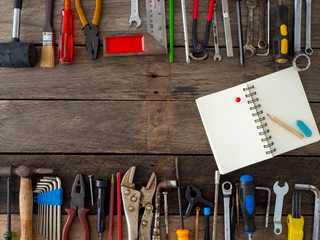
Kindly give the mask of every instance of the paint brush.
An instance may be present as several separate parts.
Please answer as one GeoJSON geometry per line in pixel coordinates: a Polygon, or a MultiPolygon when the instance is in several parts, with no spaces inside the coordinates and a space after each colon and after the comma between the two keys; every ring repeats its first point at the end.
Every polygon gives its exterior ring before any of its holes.
{"type": "Polygon", "coordinates": [[[40,67],[54,67],[55,65],[55,61],[54,40],[54,31],[52,25],[53,5],[53,0],[46,0],[45,20],[45,24],[43,30],[43,45],[41,54],[40,67]]]}

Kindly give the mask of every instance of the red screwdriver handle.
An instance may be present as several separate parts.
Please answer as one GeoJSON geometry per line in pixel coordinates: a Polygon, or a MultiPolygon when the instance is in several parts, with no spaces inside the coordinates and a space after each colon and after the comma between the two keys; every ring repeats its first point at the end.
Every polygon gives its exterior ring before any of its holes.
{"type": "Polygon", "coordinates": [[[68,213],[68,217],[63,229],[62,240],[68,240],[69,238],[69,232],[71,228],[71,226],[74,220],[76,215],[76,211],[74,209],[70,208],[67,208],[64,210],[68,213]]]}
{"type": "Polygon", "coordinates": [[[73,11],[70,9],[66,9],[66,8],[61,11],[61,22],[59,39],[58,56],[58,62],[60,63],[67,64],[71,64],[73,60],[73,26],[72,28],[73,22],[73,11]]]}
{"type": "Polygon", "coordinates": [[[87,216],[87,213],[91,210],[88,208],[82,208],[78,210],[78,215],[83,229],[84,239],[85,240],[90,240],[90,228],[87,216]]]}

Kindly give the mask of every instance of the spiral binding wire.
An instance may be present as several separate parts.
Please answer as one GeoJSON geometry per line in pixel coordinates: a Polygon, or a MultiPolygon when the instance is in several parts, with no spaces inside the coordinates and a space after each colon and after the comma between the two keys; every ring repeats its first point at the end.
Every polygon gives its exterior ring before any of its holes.
{"type": "Polygon", "coordinates": [[[250,92],[254,89],[253,85],[246,88],[243,88],[243,91],[248,91],[248,93],[244,96],[251,99],[246,102],[249,104],[253,104],[253,106],[250,106],[250,110],[256,110],[256,112],[251,114],[253,115],[251,116],[256,117],[254,120],[255,123],[260,123],[260,125],[256,126],[258,130],[263,130],[259,132],[260,137],[261,136],[265,136],[261,139],[262,142],[266,142],[268,144],[264,144],[263,147],[271,150],[266,151],[266,154],[271,154],[275,152],[277,148],[271,148],[274,144],[274,142],[270,142],[271,138],[272,140],[272,135],[266,136],[266,134],[270,133],[269,129],[265,129],[268,125],[266,122],[262,123],[265,119],[265,117],[261,115],[263,114],[263,110],[258,110],[258,108],[261,108],[261,104],[256,104],[259,100],[258,96],[254,98],[253,96],[257,95],[257,91],[250,92]]]}

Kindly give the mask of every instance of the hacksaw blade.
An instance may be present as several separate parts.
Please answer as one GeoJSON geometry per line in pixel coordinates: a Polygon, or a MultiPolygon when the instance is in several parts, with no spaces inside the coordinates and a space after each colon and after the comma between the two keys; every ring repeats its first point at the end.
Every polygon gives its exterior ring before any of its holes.
{"type": "Polygon", "coordinates": [[[152,35],[155,39],[165,47],[165,48],[167,52],[167,46],[166,27],[165,8],[165,4],[164,0],[146,0],[146,4],[147,26],[147,32],[152,35]]]}

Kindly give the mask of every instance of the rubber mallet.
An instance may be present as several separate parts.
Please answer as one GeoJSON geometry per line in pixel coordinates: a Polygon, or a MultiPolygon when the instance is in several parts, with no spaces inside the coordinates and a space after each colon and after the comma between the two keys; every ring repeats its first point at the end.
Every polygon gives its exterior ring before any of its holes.
{"type": "Polygon", "coordinates": [[[4,43],[0,43],[0,67],[15,67],[13,68],[22,67],[34,67],[37,62],[37,53],[35,45],[31,43],[20,42],[19,36],[20,32],[20,20],[22,4],[22,0],[13,0],[14,15],[13,16],[13,30],[11,42],[4,43]]]}

